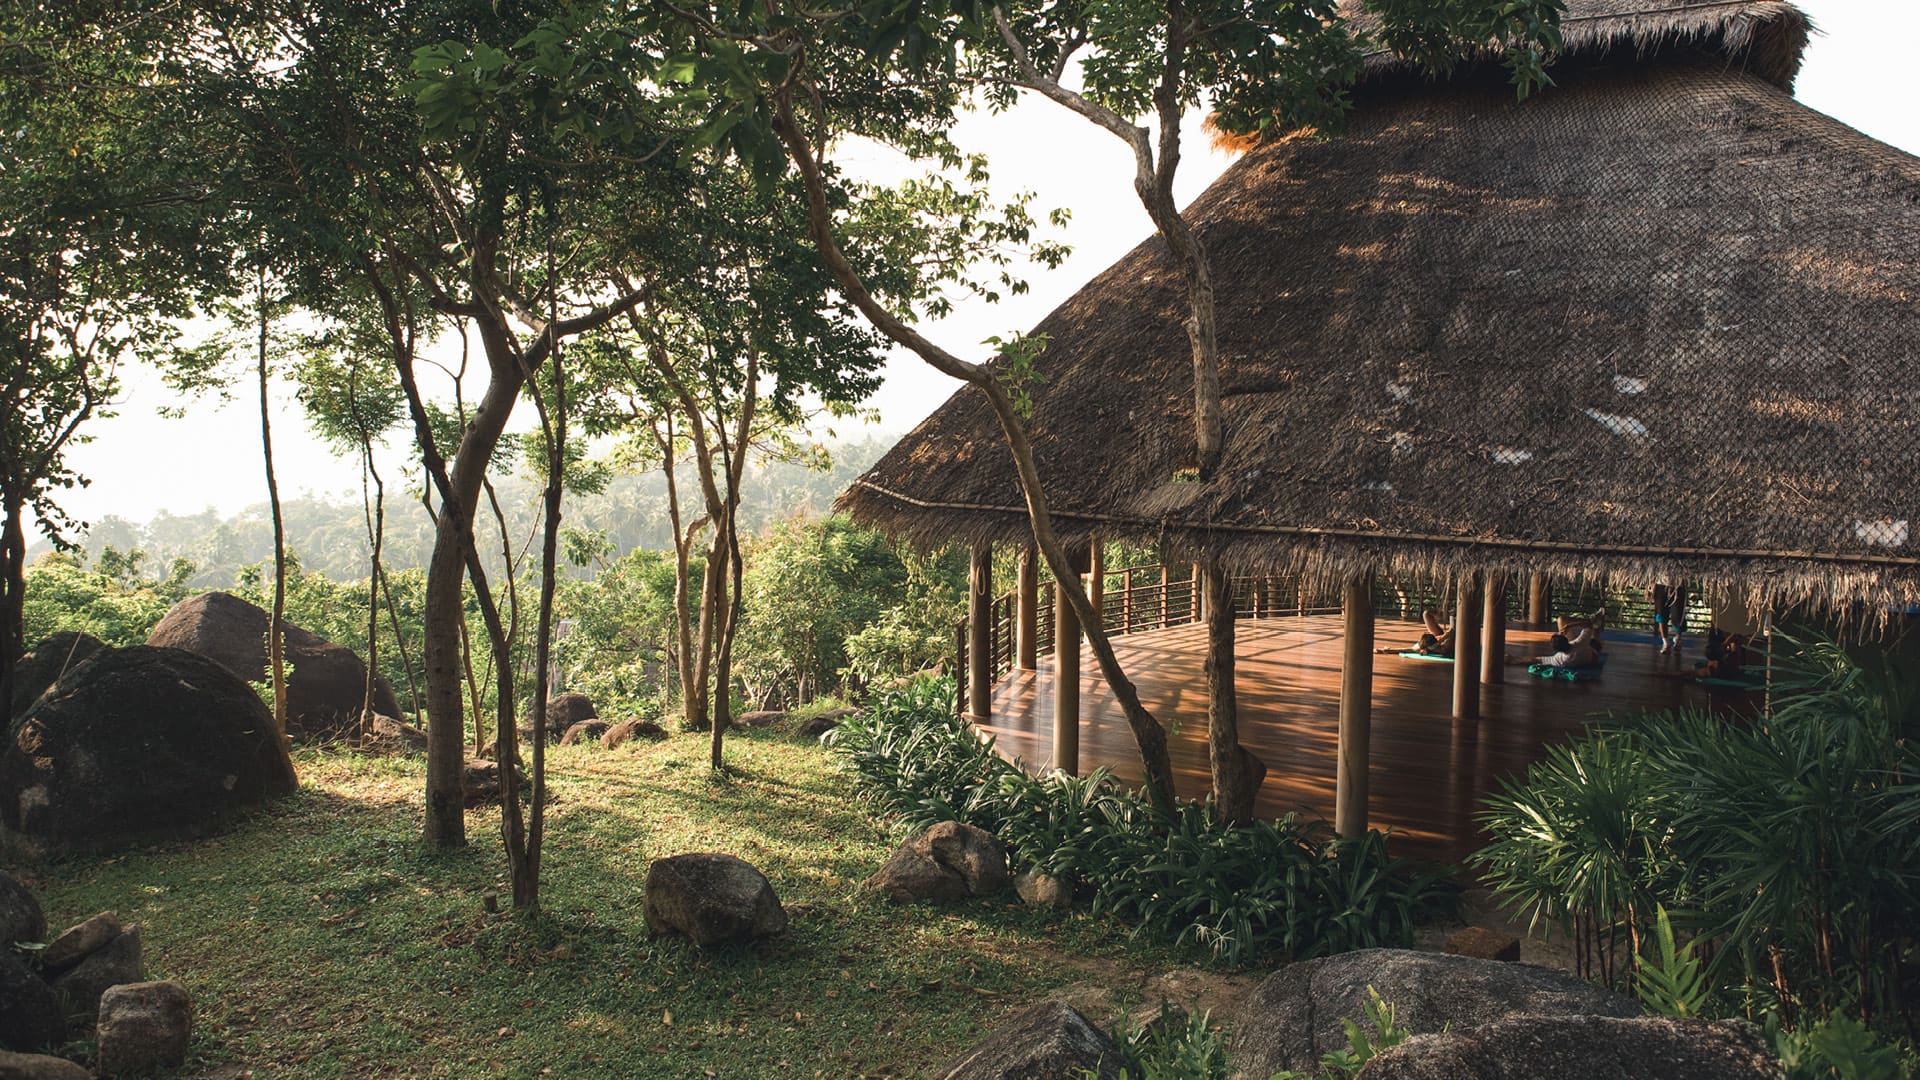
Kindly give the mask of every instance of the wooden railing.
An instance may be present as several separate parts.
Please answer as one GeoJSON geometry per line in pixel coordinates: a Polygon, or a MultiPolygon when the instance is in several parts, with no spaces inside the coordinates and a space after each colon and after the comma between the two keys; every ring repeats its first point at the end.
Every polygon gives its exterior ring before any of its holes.
{"type": "MultiPolygon", "coordinates": [[[[1111,637],[1196,623],[1200,615],[1198,582],[1191,569],[1141,566],[1104,572],[1098,597],[1103,627],[1111,637]]],[[[1283,575],[1245,575],[1232,578],[1236,619],[1263,619],[1339,613],[1339,589],[1314,589],[1295,577],[1283,575]]],[[[1555,580],[1549,610],[1553,616],[1585,614],[1604,606],[1613,625],[1638,631],[1652,626],[1652,604],[1642,589],[1607,589],[1594,582],[1555,580]]],[[[1373,604],[1377,614],[1415,619],[1427,608],[1451,613],[1452,593],[1446,579],[1405,579],[1376,575],[1373,604]]],[[[1019,616],[1017,590],[1009,590],[991,602],[991,681],[997,682],[1015,669],[1018,661],[1017,631],[1019,616]]],[[[1050,581],[1040,583],[1036,597],[1036,656],[1052,655],[1055,647],[1055,585],[1050,581]]],[[[968,625],[964,618],[954,627],[960,711],[965,714],[969,664],[968,625]]],[[[1711,621],[1701,588],[1689,585],[1686,629],[1693,633],[1703,633],[1711,621]]],[[[1506,590],[1506,612],[1510,622],[1525,623],[1528,597],[1524,586],[1506,590]]]]}

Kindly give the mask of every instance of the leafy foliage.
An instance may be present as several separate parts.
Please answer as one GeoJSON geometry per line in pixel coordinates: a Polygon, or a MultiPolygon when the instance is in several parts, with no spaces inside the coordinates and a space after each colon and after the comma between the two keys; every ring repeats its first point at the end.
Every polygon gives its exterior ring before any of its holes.
{"type": "Polygon", "coordinates": [[[1649,1013],[1676,1018],[1698,1017],[1705,1014],[1712,1000],[1712,987],[1700,956],[1699,940],[1677,941],[1668,912],[1661,906],[1652,934],[1655,952],[1650,956],[1644,951],[1635,956],[1634,989],[1649,1013]]]}
{"type": "Polygon", "coordinates": [[[1833,1016],[1912,1018],[1905,974],[1919,939],[1911,914],[1920,898],[1920,814],[1914,777],[1920,766],[1909,681],[1882,656],[1854,655],[1830,642],[1810,642],[1787,665],[1770,719],[1726,720],[1698,711],[1655,715],[1631,727],[1601,731],[1560,750],[1491,802],[1482,817],[1496,842],[1475,856],[1501,894],[1542,920],[1584,934],[1608,956],[1616,944],[1654,937],[1658,954],[1642,971],[1653,982],[1645,992],[1668,1004],[1678,993],[1695,1005],[1705,987],[1665,958],[1658,913],[1669,908],[1708,958],[1701,979],[1729,990],[1747,1009],[1791,1027],[1833,1016]]]}
{"type": "Polygon", "coordinates": [[[193,573],[192,564],[177,559],[162,577],[145,573],[145,554],[137,550],[122,552],[109,546],[90,567],[84,554],[49,553],[26,569],[25,628],[28,647],[57,631],[85,632],[112,647],[140,645],[170,606],[190,593],[186,583],[193,573]]]}
{"type": "MultiPolygon", "coordinates": [[[[1123,1080],[1227,1080],[1231,1072],[1225,1038],[1206,1013],[1190,1013],[1175,1010],[1164,1000],[1157,1016],[1131,1024],[1117,1039],[1122,1059],[1120,1074],[1123,1080]]],[[[1096,1077],[1094,1070],[1084,1070],[1082,1078],[1096,1077]]]]}
{"type": "Polygon", "coordinates": [[[1440,880],[1386,854],[1382,833],[1341,841],[1324,822],[1288,818],[1229,828],[1209,804],[1186,804],[1170,819],[1099,771],[1083,779],[1060,775],[1029,778],[954,714],[953,680],[922,678],[871,703],[864,714],[847,720],[827,739],[855,771],[861,797],[903,829],[915,830],[945,819],[965,822],[997,833],[1017,862],[1093,886],[1096,908],[1133,922],[1137,932],[1163,937],[1234,963],[1273,953],[1298,958],[1409,941],[1415,917],[1445,894],[1440,880]]]}

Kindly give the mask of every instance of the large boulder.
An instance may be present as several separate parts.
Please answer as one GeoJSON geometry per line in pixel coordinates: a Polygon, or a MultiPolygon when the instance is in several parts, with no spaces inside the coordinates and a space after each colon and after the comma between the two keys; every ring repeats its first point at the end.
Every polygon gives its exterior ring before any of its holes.
{"type": "Polygon", "coordinates": [[[68,671],[108,647],[96,638],[82,632],[62,631],[48,636],[15,663],[14,686],[9,717],[18,717],[46,690],[68,671]]]}
{"type": "MultiPolygon", "coordinates": [[[[294,739],[320,741],[357,735],[365,690],[366,666],[354,652],[294,624],[283,622],[286,661],[291,668],[287,689],[288,735],[294,739]]],[[[189,651],[216,660],[248,682],[261,682],[268,678],[266,639],[270,614],[258,606],[225,592],[199,594],[175,605],[150,633],[146,644],[189,651]]],[[[376,676],[373,709],[383,716],[399,716],[400,709],[390,684],[376,676]]]]}
{"type": "Polygon", "coordinates": [[[70,928],[51,940],[41,954],[40,961],[43,970],[58,973],[76,965],[120,936],[124,929],[115,912],[101,912],[70,928]]]}
{"type": "Polygon", "coordinates": [[[868,888],[881,892],[898,902],[918,900],[957,900],[994,894],[1006,888],[1010,881],[1005,851],[991,833],[974,826],[953,822],[939,822],[906,841],[866,883],[868,888]]]}
{"type": "Polygon", "coordinates": [[[1290,964],[1276,971],[1248,995],[1236,1018],[1230,1052],[1236,1069],[1261,1078],[1283,1070],[1313,1071],[1324,1054],[1349,1045],[1341,1020],[1364,1018],[1370,987],[1395,1009],[1398,1024],[1416,1034],[1467,1031],[1514,1015],[1635,1017],[1642,1011],[1636,1002],[1567,973],[1530,965],[1396,949],[1371,949],[1290,964]]]}
{"type": "Polygon", "coordinates": [[[81,1017],[90,1025],[97,1015],[101,997],[110,987],[144,981],[145,975],[140,926],[131,925],[106,945],[90,954],[71,969],[53,979],[52,988],[62,999],[67,1015],[81,1017]]]}
{"type": "Polygon", "coordinates": [[[549,733],[556,736],[562,735],[570,728],[583,721],[598,719],[597,711],[586,694],[575,692],[568,692],[548,697],[544,715],[549,733]]]}
{"type": "MultiPolygon", "coordinates": [[[[465,758],[463,786],[466,808],[473,809],[483,806],[502,805],[504,798],[500,771],[496,762],[476,757],[465,758]]],[[[522,806],[531,798],[531,787],[524,767],[516,762],[515,771],[522,806]]]]}
{"type": "Polygon", "coordinates": [[[377,753],[401,753],[422,752],[427,748],[428,736],[424,730],[392,717],[376,713],[368,722],[359,740],[360,747],[363,751],[377,753]]]}
{"type": "Polygon", "coordinates": [[[648,740],[655,741],[670,738],[670,733],[658,724],[651,721],[636,718],[622,721],[607,729],[600,738],[604,748],[611,749],[631,740],[648,740]]]}
{"type": "Polygon", "coordinates": [[[932,1074],[944,1080],[1077,1080],[1089,1074],[1103,1080],[1117,1080],[1121,1075],[1120,1054],[1113,1040],[1070,1005],[1059,1001],[1047,1001],[1018,1011],[990,1037],[932,1074]]]}
{"type": "Polygon", "coordinates": [[[82,1066],[62,1058],[42,1055],[12,1053],[0,1050],[0,1080],[93,1080],[92,1074],[82,1066]]]}
{"type": "Polygon", "coordinates": [[[1622,1018],[1598,1016],[1543,1017],[1518,1015],[1466,1030],[1416,1036],[1372,1059],[1358,1075],[1364,1080],[1527,1080],[1548,1076],[1559,1080],[1784,1080],[1784,1068],[1757,1027],[1744,1021],[1677,1020],[1657,1017],[1622,1018]]]}
{"type": "Polygon", "coordinates": [[[56,1047],[65,1041],[64,1011],[57,994],[16,956],[10,948],[0,947],[0,1049],[30,1051],[56,1047]]]}
{"type": "Polygon", "coordinates": [[[719,853],[689,853],[656,860],[648,868],[644,889],[644,917],[651,936],[680,932],[702,946],[723,942],[751,940],[783,932],[789,921],[768,879],[752,865],[732,855],[719,853]]]}
{"type": "Polygon", "coordinates": [[[142,838],[177,836],[200,830],[234,812],[295,790],[295,772],[271,715],[250,686],[225,667],[203,656],[174,649],[135,647],[103,652],[66,675],[17,720],[0,755],[0,824],[28,847],[51,851],[123,845],[142,838]]]}
{"type": "Polygon", "coordinates": [[[32,892],[5,871],[0,871],[0,951],[4,951],[16,941],[38,942],[43,940],[48,929],[41,906],[32,892]]]}
{"type": "Polygon", "coordinates": [[[606,721],[598,719],[590,719],[577,722],[567,728],[560,741],[560,745],[567,746],[601,740],[611,726],[606,721]]]}
{"type": "Polygon", "coordinates": [[[96,1027],[97,1067],[103,1077],[142,1073],[184,1063],[191,1039],[192,1011],[189,993],[181,983],[169,980],[116,985],[105,992],[99,1000],[99,1013],[96,1027]]]}

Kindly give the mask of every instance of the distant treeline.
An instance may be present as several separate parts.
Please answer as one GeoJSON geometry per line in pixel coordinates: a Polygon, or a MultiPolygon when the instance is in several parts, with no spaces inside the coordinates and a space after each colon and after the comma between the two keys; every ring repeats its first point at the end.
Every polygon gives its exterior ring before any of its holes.
{"type": "MultiPolygon", "coordinates": [[[[194,564],[188,584],[201,588],[232,588],[244,568],[272,560],[272,527],[265,501],[226,518],[211,508],[196,514],[160,513],[143,524],[109,514],[92,523],[79,542],[93,561],[106,549],[145,552],[148,566],[163,570],[179,558],[194,564]]],[[[826,515],[835,497],[891,446],[891,437],[829,443],[825,469],[779,461],[753,464],[742,487],[741,521],[744,533],[758,533],[768,523],[797,514],[826,515]]],[[[601,493],[568,497],[564,524],[569,528],[602,535],[615,558],[635,549],[672,550],[665,478],[657,470],[615,478],[601,493]]],[[[319,571],[334,581],[352,581],[366,576],[369,547],[363,509],[357,501],[300,498],[283,501],[288,544],[306,569],[319,571]]],[[[383,560],[393,570],[424,568],[432,545],[433,528],[413,489],[389,485],[383,560]]],[[[494,481],[515,552],[537,543],[539,482],[517,474],[494,481]]],[[[690,465],[681,470],[679,486],[686,513],[698,515],[698,480],[690,465]]],[[[481,538],[490,562],[499,555],[499,529],[490,513],[482,513],[481,538]]],[[[32,557],[48,549],[43,540],[32,557]]]]}

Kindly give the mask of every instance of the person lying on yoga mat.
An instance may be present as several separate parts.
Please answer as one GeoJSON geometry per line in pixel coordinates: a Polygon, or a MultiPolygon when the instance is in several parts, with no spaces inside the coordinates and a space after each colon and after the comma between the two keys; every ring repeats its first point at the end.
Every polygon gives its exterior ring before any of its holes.
{"type": "Polygon", "coordinates": [[[1585,668],[1598,666],[1600,659],[1599,651],[1592,645],[1576,642],[1563,633],[1556,633],[1550,639],[1551,653],[1546,655],[1508,654],[1503,659],[1507,665],[1527,666],[1537,664],[1550,667],[1585,668]]]}
{"type": "Polygon", "coordinates": [[[1387,647],[1374,650],[1379,654],[1399,654],[1407,652],[1415,652],[1425,655],[1453,657],[1455,638],[1453,627],[1443,624],[1438,613],[1432,609],[1425,609],[1422,614],[1425,631],[1415,645],[1410,647],[1387,647]]]}

